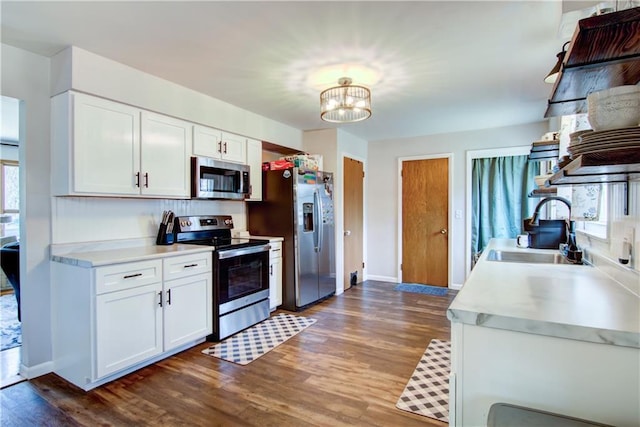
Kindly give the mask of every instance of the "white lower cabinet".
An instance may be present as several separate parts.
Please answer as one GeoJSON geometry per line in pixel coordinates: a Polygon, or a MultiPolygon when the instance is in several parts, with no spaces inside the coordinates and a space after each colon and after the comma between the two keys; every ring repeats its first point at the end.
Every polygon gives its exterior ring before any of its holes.
{"type": "Polygon", "coordinates": [[[53,304],[53,350],[54,372],[86,391],[148,364],[194,345],[212,333],[212,290],[211,251],[196,254],[87,268],[56,262],[52,262],[53,304]]]}
{"type": "Polygon", "coordinates": [[[451,367],[449,405],[449,425],[462,427],[486,425],[491,405],[498,403],[507,403],[621,427],[637,427],[640,423],[640,390],[638,386],[640,382],[640,349],[500,329],[456,322],[451,322],[451,367]]]}
{"type": "Polygon", "coordinates": [[[272,311],[282,304],[282,242],[280,241],[276,242],[272,241],[270,243],[271,246],[269,264],[269,294],[270,310],[272,311]]]}
{"type": "Polygon", "coordinates": [[[201,254],[176,257],[164,260],[163,270],[164,276],[164,333],[163,338],[165,352],[213,333],[212,312],[213,305],[212,297],[211,252],[201,254]]]}
{"type": "Polygon", "coordinates": [[[96,365],[97,369],[96,378],[100,378],[128,367],[162,353],[163,349],[162,328],[162,311],[158,306],[159,301],[162,290],[162,283],[158,283],[100,295],[96,296],[96,365]]]}

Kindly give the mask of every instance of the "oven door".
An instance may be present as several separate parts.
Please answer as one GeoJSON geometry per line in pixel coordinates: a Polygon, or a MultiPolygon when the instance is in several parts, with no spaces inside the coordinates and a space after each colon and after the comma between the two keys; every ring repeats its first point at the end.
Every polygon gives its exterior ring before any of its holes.
{"type": "Polygon", "coordinates": [[[214,267],[214,280],[217,293],[217,302],[220,315],[233,311],[269,297],[269,255],[270,245],[253,246],[238,249],[216,250],[216,261],[214,267]]]}

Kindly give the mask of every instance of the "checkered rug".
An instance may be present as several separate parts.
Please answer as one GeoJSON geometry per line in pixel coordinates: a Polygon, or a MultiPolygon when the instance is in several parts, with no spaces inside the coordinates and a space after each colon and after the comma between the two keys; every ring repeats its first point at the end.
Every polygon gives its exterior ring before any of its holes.
{"type": "Polygon", "coordinates": [[[397,403],[396,407],[402,410],[433,418],[440,421],[447,422],[449,413],[448,405],[449,393],[448,380],[450,372],[450,341],[433,339],[429,344],[397,403]]]}
{"type": "Polygon", "coordinates": [[[258,358],[295,335],[304,329],[316,322],[316,320],[304,317],[281,313],[251,327],[225,340],[202,351],[205,354],[242,365],[245,365],[258,358]]]}

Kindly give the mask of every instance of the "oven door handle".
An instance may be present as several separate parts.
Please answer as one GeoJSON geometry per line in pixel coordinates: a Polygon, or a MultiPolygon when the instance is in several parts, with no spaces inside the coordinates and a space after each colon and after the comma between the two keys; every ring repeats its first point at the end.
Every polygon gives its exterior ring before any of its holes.
{"type": "Polygon", "coordinates": [[[252,254],[262,252],[267,252],[271,249],[271,245],[267,244],[265,245],[255,246],[245,247],[247,248],[232,249],[221,251],[217,251],[218,259],[225,259],[239,256],[252,254]]]}

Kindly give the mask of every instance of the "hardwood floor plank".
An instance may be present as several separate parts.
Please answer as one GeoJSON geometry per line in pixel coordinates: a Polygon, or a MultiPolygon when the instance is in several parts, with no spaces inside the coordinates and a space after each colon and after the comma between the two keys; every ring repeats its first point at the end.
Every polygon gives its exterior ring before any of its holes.
{"type": "Polygon", "coordinates": [[[260,358],[243,367],[200,353],[213,343],[204,343],[88,392],[84,392],[52,373],[2,390],[2,425],[39,425],[128,426],[132,425],[255,426],[423,426],[427,425],[444,427],[445,423],[396,409],[395,404],[431,339],[449,339],[450,327],[444,313],[457,292],[451,291],[443,297],[394,291],[394,283],[368,281],[294,315],[315,318],[317,322],[260,358]],[[34,409],[25,414],[24,407],[34,409]]]}

